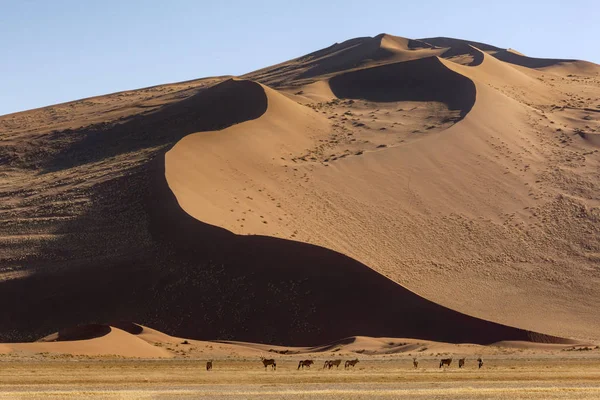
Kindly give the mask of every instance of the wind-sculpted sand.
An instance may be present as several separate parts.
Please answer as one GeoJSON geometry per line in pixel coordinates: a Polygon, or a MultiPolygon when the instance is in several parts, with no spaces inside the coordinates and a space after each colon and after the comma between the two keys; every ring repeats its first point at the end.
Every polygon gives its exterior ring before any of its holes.
{"type": "MultiPolygon", "coordinates": [[[[414,40],[378,34],[375,38],[357,38],[239,78],[220,77],[126,92],[0,117],[0,198],[0,302],[13,305],[0,316],[0,339],[7,342],[34,340],[70,325],[133,320],[180,337],[312,346],[354,336],[403,337],[440,342],[489,344],[500,341],[529,341],[569,345],[600,341],[596,304],[600,299],[600,205],[599,200],[600,66],[582,61],[531,59],[515,51],[474,42],[443,38],[414,40]]],[[[135,341],[147,354],[165,354],[135,341]]]]}

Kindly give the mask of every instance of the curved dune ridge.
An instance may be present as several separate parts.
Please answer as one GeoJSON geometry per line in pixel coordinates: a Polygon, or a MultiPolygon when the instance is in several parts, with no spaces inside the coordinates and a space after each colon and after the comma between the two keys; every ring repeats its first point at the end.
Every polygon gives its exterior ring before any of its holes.
{"type": "Polygon", "coordinates": [[[0,302],[13,305],[0,316],[1,341],[33,340],[69,326],[107,321],[137,321],[63,330],[34,346],[98,343],[120,335],[128,343],[161,356],[169,355],[149,342],[176,343],[173,338],[216,339],[322,348],[322,343],[381,345],[361,336],[410,338],[408,348],[420,341],[487,344],[499,342],[572,343],[570,338],[597,341],[600,324],[594,310],[600,298],[597,271],[600,238],[598,173],[600,166],[596,137],[600,132],[599,66],[570,60],[539,68],[502,61],[504,49],[479,43],[446,38],[413,40],[384,35],[354,39],[240,78],[222,77],[107,96],[0,118],[0,137],[9,139],[0,156],[9,162],[0,189],[8,201],[0,203],[0,302]],[[86,126],[88,115],[94,115],[94,125],[86,126]],[[98,121],[97,113],[106,113],[106,122],[98,121]],[[144,328],[151,325],[165,334],[144,328]]]}

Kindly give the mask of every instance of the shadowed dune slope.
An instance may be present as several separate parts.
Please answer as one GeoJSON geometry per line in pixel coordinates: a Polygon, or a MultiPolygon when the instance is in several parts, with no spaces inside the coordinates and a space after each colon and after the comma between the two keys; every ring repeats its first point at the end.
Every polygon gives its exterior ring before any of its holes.
{"type": "Polygon", "coordinates": [[[330,79],[329,83],[332,91],[339,98],[362,99],[377,102],[400,101],[436,101],[444,103],[452,110],[460,110],[463,116],[467,114],[475,102],[475,86],[471,80],[445,67],[436,56],[417,60],[379,66],[338,75],[330,79]]]}
{"type": "Polygon", "coordinates": [[[518,65],[529,68],[542,68],[552,66],[561,63],[570,63],[577,62],[577,60],[555,59],[549,59],[535,58],[529,57],[507,50],[501,50],[494,53],[494,57],[502,61],[518,65]]]}
{"type": "Polygon", "coordinates": [[[116,321],[118,322],[113,322],[108,325],[113,326],[134,335],[138,335],[142,333],[144,331],[144,327],[140,325],[131,322],[125,321],[116,321]]]}
{"type": "Polygon", "coordinates": [[[479,49],[483,51],[498,51],[503,49],[495,46],[479,42],[471,41],[467,40],[444,37],[434,37],[430,38],[425,38],[419,39],[419,41],[430,44],[434,46],[444,48],[449,48],[458,47],[465,48],[462,46],[467,45],[472,46],[479,49]]]}
{"type": "Polygon", "coordinates": [[[562,69],[571,73],[597,75],[600,71],[600,67],[596,64],[580,60],[566,59],[552,59],[528,57],[510,50],[502,50],[494,53],[493,56],[502,61],[512,64],[528,68],[532,68],[550,71],[562,69]]]}
{"type": "Polygon", "coordinates": [[[62,329],[58,332],[38,340],[38,342],[52,342],[67,341],[86,340],[104,336],[111,332],[110,326],[99,324],[90,324],[88,325],[76,326],[62,329]]]}

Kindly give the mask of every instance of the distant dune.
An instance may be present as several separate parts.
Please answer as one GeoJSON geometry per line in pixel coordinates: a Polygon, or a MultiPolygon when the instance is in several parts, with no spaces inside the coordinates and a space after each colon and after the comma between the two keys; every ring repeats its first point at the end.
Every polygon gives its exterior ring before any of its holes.
{"type": "Polygon", "coordinates": [[[583,343],[554,344],[526,342],[501,342],[488,346],[469,344],[455,344],[414,339],[358,337],[350,337],[315,346],[295,347],[274,346],[269,344],[229,341],[201,341],[174,337],[144,326],[128,322],[116,322],[109,325],[82,325],[66,329],[31,343],[12,343],[0,344],[0,356],[17,357],[21,359],[58,359],[66,357],[139,358],[149,359],[164,358],[196,358],[224,360],[229,358],[240,359],[253,358],[258,361],[259,357],[269,355],[276,358],[287,356],[293,357],[304,356],[328,357],[332,356],[343,357],[418,354],[421,358],[443,353],[478,356],[510,351],[554,352],[586,347],[583,343]]]}
{"type": "Polygon", "coordinates": [[[598,341],[600,324],[594,308],[600,299],[600,139],[600,66],[582,61],[533,59],[512,50],[450,38],[408,39],[382,34],[372,38],[357,38],[242,77],[218,77],[113,94],[0,117],[0,197],[0,301],[11,305],[0,317],[0,341],[9,342],[31,341],[58,332],[31,346],[76,346],[80,354],[97,354],[94,342],[121,342],[114,354],[143,357],[172,356],[141,338],[136,323],[110,327],[109,321],[136,321],[176,337],[242,341],[307,347],[356,336],[408,338],[439,342],[480,344],[533,342],[571,345],[575,339],[598,341]],[[59,330],[85,324],[84,329],[59,330]]]}

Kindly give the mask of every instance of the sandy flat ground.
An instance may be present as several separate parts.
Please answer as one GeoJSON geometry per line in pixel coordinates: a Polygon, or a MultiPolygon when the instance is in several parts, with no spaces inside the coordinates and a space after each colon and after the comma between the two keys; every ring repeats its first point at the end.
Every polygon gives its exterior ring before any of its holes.
{"type": "Polygon", "coordinates": [[[409,358],[362,360],[354,370],[322,371],[318,360],[311,371],[296,371],[296,360],[280,360],[277,371],[264,371],[261,364],[254,360],[216,360],[213,372],[205,371],[205,360],[69,360],[47,361],[31,360],[3,361],[0,365],[0,399],[77,398],[119,399],[156,398],[176,399],[221,398],[225,399],[284,398],[300,399],[347,398],[401,398],[446,399],[454,398],[521,399],[600,399],[600,357],[577,354],[572,356],[541,355],[522,357],[517,356],[488,358],[483,369],[477,370],[475,361],[468,359],[466,368],[459,370],[456,365],[440,371],[435,358],[423,359],[418,370],[413,369],[409,358]]]}

